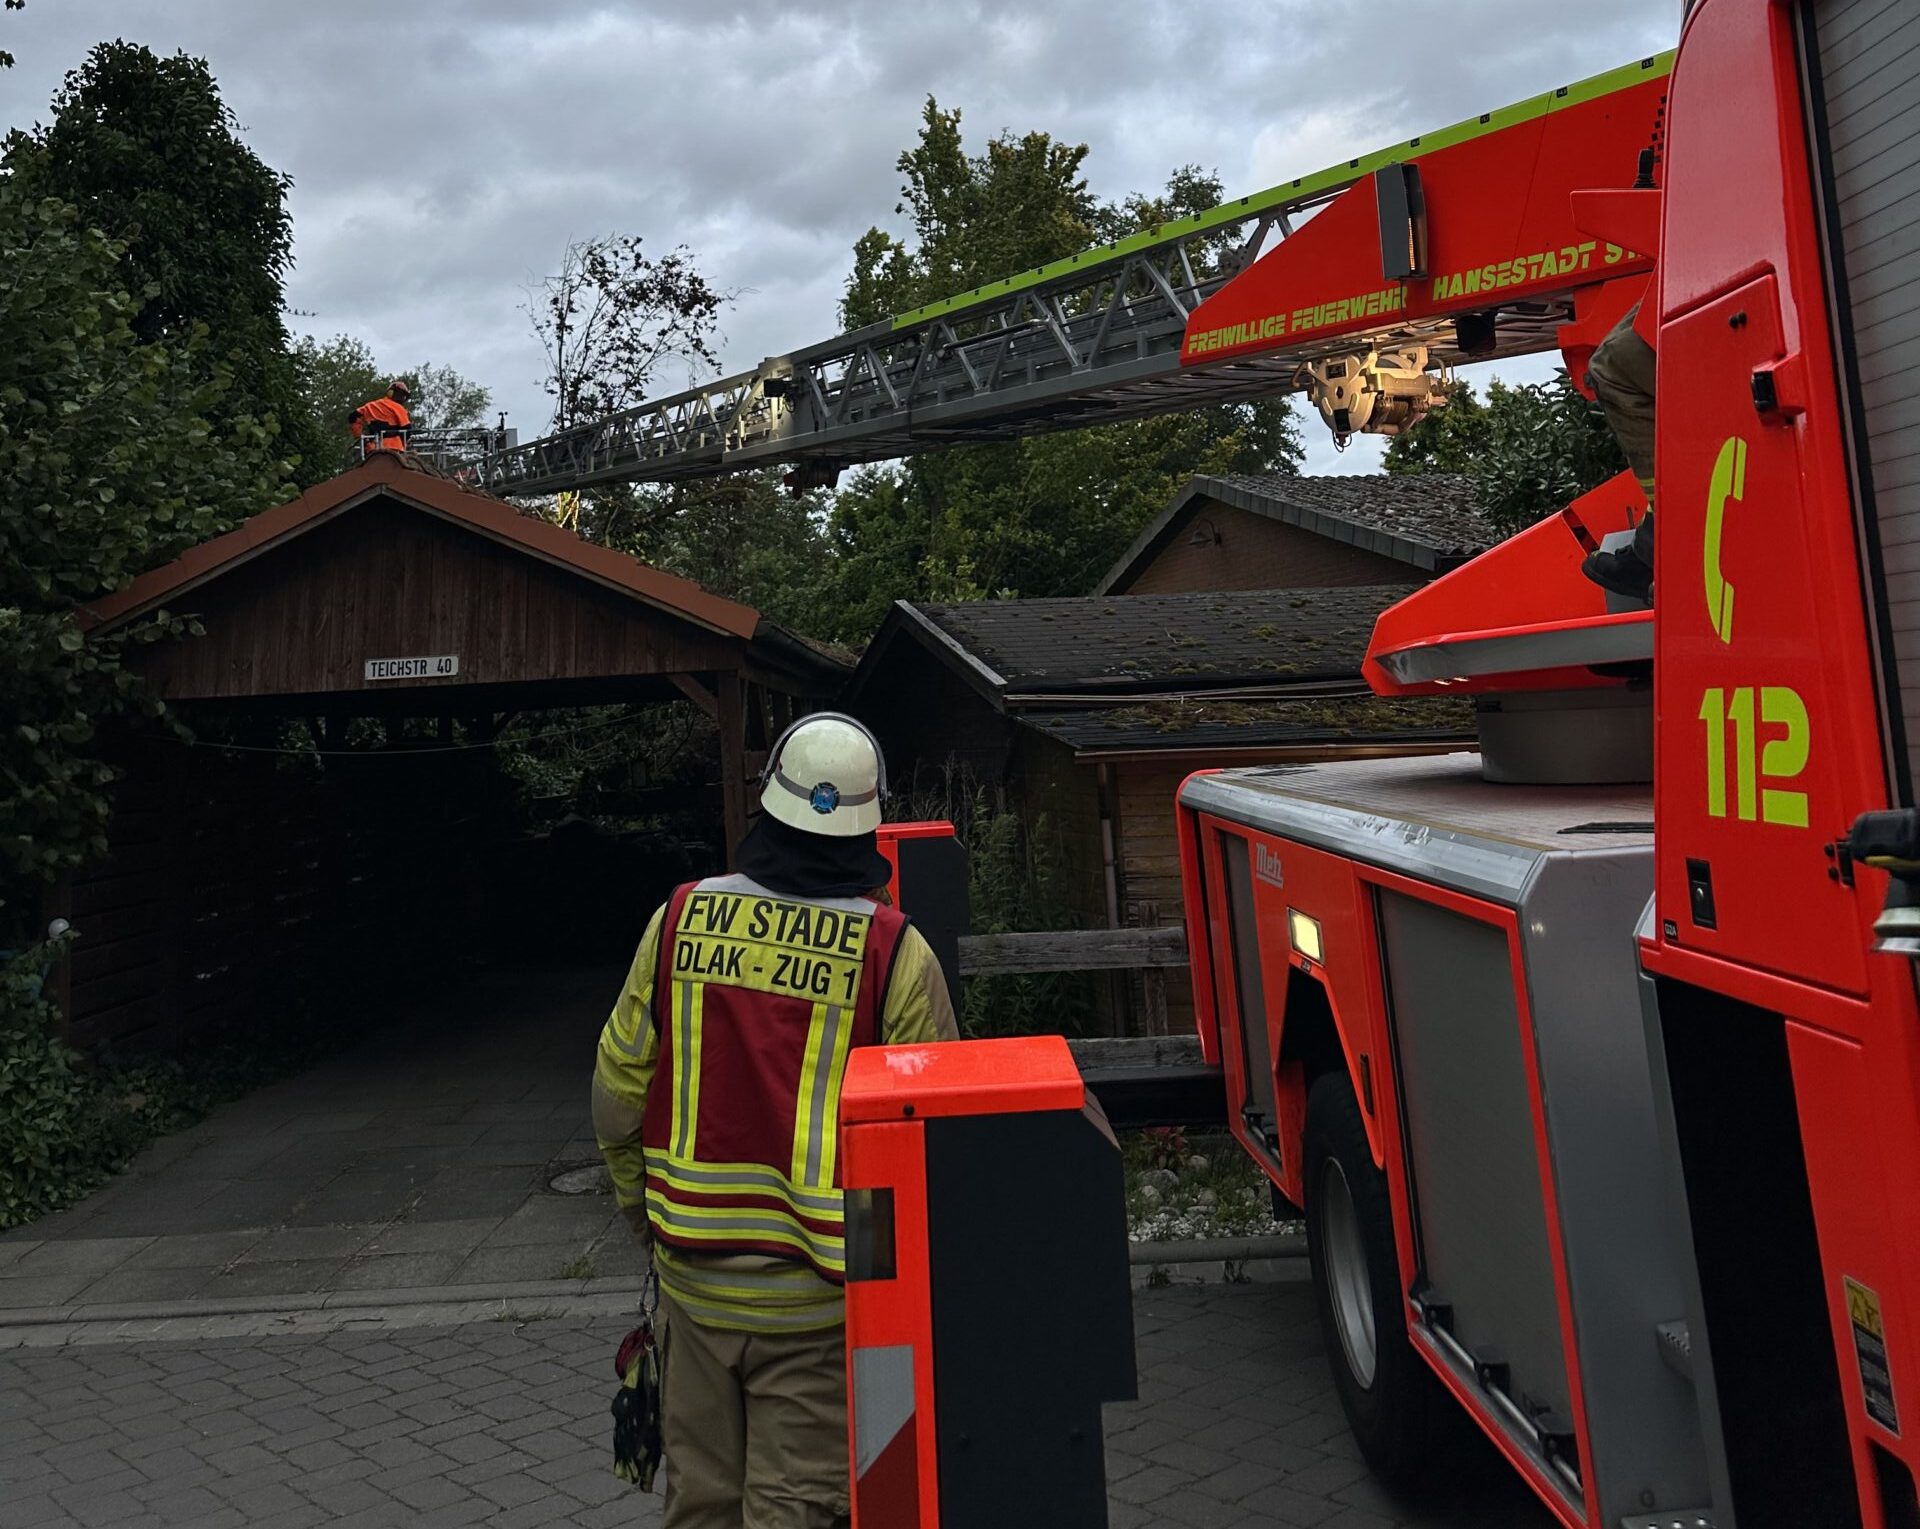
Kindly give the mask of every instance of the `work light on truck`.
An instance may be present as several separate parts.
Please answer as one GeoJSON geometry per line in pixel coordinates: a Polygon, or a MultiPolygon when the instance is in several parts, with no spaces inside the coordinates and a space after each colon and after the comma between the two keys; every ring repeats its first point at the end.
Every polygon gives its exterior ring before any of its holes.
{"type": "Polygon", "coordinates": [[[1317,920],[1294,909],[1288,909],[1289,940],[1293,950],[1310,963],[1318,964],[1322,962],[1322,944],[1320,924],[1317,920]]]}

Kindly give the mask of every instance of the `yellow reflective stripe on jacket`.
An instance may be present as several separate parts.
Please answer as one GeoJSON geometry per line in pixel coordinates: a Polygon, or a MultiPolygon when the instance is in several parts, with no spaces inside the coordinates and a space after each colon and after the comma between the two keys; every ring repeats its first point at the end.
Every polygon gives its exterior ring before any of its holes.
{"type": "Polygon", "coordinates": [[[839,1288],[824,1281],[805,1266],[753,1255],[720,1256],[686,1255],[662,1243],[654,1253],[662,1290],[688,1314],[705,1326],[752,1332],[817,1331],[840,1325],[844,1320],[844,1299],[839,1288]]]}
{"type": "Polygon", "coordinates": [[[818,1189],[833,1184],[838,1135],[837,1104],[853,1036],[854,1017],[850,1008],[823,1003],[814,1005],[797,1094],[790,1178],[795,1185],[818,1189]]]}
{"type": "Polygon", "coordinates": [[[784,1203],[793,1221],[779,1239],[818,1254],[825,1234],[800,1223],[800,1214],[840,1226],[839,1196],[809,1198],[808,1191],[831,1191],[836,1179],[839,1091],[855,1034],[875,909],[868,900],[844,899],[835,904],[776,895],[746,879],[726,878],[699,883],[679,903],[664,961],[672,988],[666,1019],[671,1039],[673,1117],[665,1165],[656,1150],[648,1154],[649,1171],[659,1175],[652,1200],[688,1201],[677,1226],[669,1216],[662,1223],[667,1233],[725,1240],[720,1228],[742,1226],[689,1197],[767,1197],[784,1203]],[[764,1140],[767,1156],[752,1170],[731,1173],[701,1161],[697,1136],[708,991],[759,994],[807,1017],[793,1089],[791,1136],[764,1140]]]}
{"type": "Polygon", "coordinates": [[[779,1197],[796,1212],[814,1217],[838,1219],[842,1215],[843,1197],[837,1189],[808,1190],[797,1188],[781,1173],[763,1164],[688,1163],[651,1150],[645,1153],[646,1171],[665,1179],[671,1186],[691,1192],[716,1195],[741,1194],[779,1197]]]}
{"type": "Polygon", "coordinates": [[[709,1241],[720,1247],[736,1246],[743,1240],[789,1247],[813,1259],[823,1269],[840,1273],[845,1267],[844,1235],[808,1227],[791,1213],[765,1206],[697,1206],[673,1202],[650,1183],[647,1189],[648,1216],[664,1238],[679,1238],[685,1241],[709,1241]]]}
{"type": "Polygon", "coordinates": [[[704,983],[676,982],[671,1012],[674,1024],[673,1065],[673,1087],[675,1131],[673,1149],[676,1157],[690,1159],[696,1150],[697,1120],[699,1100],[704,983]]]}
{"type": "MultiPolygon", "coordinates": [[[[841,1229],[841,1195],[831,1187],[837,1138],[832,1112],[826,1117],[817,1187],[790,1180],[778,1165],[688,1162],[676,1151],[646,1152],[641,1143],[644,1108],[663,1039],[679,1042],[671,1030],[676,986],[655,993],[666,908],[653,915],[602,1035],[595,1068],[594,1127],[623,1209],[646,1205],[651,1217],[683,1246],[656,1239],[653,1254],[662,1285],[689,1317],[703,1325],[745,1332],[816,1331],[836,1327],[845,1317],[840,1289],[801,1259],[809,1255],[830,1271],[844,1269],[844,1237],[822,1237],[799,1223],[801,1217],[841,1229]],[[684,1244],[699,1244],[708,1223],[662,1218],[644,1183],[648,1173],[685,1195],[748,1196],[772,1203],[773,1210],[748,1209],[763,1220],[753,1239],[771,1248],[791,1248],[787,1255],[688,1251],[684,1244]]],[[[880,1035],[887,1044],[919,1044],[955,1038],[955,1018],[944,979],[926,939],[910,926],[901,935],[882,1009],[880,1035]]],[[[833,1067],[811,1073],[795,1114],[810,1105],[821,1082],[835,1113],[846,1059],[837,1044],[828,1054],[833,1067]]],[[[825,1013],[814,1012],[808,1052],[817,1059],[825,1013]]],[[[678,1095],[663,1078],[661,1098],[671,1103],[678,1095]]],[[[689,1093],[697,1103],[698,1077],[688,1076],[689,1093]]],[[[807,1163],[802,1160],[797,1179],[807,1178],[807,1163]]]]}

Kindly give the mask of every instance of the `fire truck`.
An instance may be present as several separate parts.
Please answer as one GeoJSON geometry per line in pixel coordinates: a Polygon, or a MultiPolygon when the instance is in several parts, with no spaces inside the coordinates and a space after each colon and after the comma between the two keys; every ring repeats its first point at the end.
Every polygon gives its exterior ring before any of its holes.
{"type": "Polygon", "coordinates": [[[1630,541],[1647,501],[1626,474],[1396,605],[1377,621],[1365,675],[1380,695],[1472,697],[1477,754],[1202,772],[1179,791],[1185,909],[1202,1051],[1222,1069],[1236,1138],[1307,1221],[1315,1292],[1345,1413],[1368,1460],[1391,1481],[1420,1485],[1452,1468],[1457,1429],[1477,1424],[1562,1523],[1587,1529],[1920,1529],[1920,998],[1920,842],[1909,713],[1919,714],[1920,544],[1920,4],[1913,0],[1694,0],[1676,54],[1653,57],[815,345],[488,458],[488,486],[520,495],[789,463],[796,488],[828,483],[849,463],[1291,391],[1305,394],[1337,436],[1400,430],[1447,400],[1452,365],[1557,350],[1580,383],[1597,345],[1627,314],[1658,353],[1655,594],[1651,608],[1610,597],[1580,574],[1586,553],[1630,541]]]}
{"type": "MultiPolygon", "coordinates": [[[[1416,156],[1363,180],[1194,311],[1182,354],[1193,365],[1301,344],[1301,327],[1353,303],[1409,321],[1455,314],[1459,349],[1574,267],[1573,312],[1557,331],[1576,379],[1597,335],[1635,303],[1658,358],[1653,607],[1631,607],[1581,577],[1584,552],[1625,535],[1645,504],[1625,474],[1390,609],[1376,624],[1365,674],[1379,694],[1471,696],[1480,722],[1477,754],[1201,772],[1179,791],[1185,902],[1202,1048],[1224,1067],[1235,1136],[1306,1219],[1317,1304],[1347,1417],[1369,1462],[1402,1483],[1446,1472],[1448,1431],[1471,1418],[1567,1526],[1920,1526],[1920,1015],[1915,979],[1920,834],[1908,712],[1919,714],[1920,457],[1920,7],[1911,0],[1699,0],[1665,78],[1416,156]],[[1639,149],[1636,175],[1574,184],[1608,155],[1639,149]]],[[[1358,364],[1359,408],[1396,407],[1358,364]]]]}

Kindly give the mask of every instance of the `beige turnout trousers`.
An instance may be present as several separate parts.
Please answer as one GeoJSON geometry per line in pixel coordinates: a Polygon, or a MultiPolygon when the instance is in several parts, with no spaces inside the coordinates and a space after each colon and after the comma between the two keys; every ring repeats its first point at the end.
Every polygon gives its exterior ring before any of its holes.
{"type": "Polygon", "coordinates": [[[849,1523],[849,1478],[844,1326],[813,1333],[745,1333],[701,1326],[663,1292],[660,1305],[666,1324],[663,1364],[663,1427],[666,1482],[665,1529],[839,1529],[849,1523]]]}

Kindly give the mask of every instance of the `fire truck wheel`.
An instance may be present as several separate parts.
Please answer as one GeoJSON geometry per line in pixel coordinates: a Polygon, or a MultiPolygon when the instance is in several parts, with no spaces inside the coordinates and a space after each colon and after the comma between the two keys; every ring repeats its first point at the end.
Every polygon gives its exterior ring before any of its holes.
{"type": "Polygon", "coordinates": [[[1309,1090],[1303,1146],[1309,1255],[1320,1326],[1345,1415],[1370,1467],[1391,1486],[1414,1492],[1429,1484],[1445,1397],[1437,1381],[1413,1349],[1406,1331],[1386,1177],[1374,1164],[1354,1092],[1343,1072],[1328,1072],[1316,1079],[1309,1090]]]}

